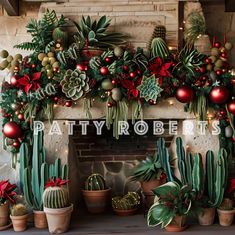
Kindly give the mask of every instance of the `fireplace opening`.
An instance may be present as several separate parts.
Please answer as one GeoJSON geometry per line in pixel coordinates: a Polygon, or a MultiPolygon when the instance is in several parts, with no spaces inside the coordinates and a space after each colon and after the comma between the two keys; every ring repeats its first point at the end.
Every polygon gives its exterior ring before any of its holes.
{"type": "Polygon", "coordinates": [[[98,173],[105,177],[107,186],[112,188],[112,195],[118,195],[123,194],[129,191],[140,191],[140,183],[130,180],[130,171],[140,160],[144,160],[147,155],[153,155],[157,148],[157,142],[158,138],[163,137],[166,142],[166,146],[169,147],[172,141],[174,136],[169,134],[169,120],[155,120],[163,122],[164,126],[164,132],[160,135],[154,135],[153,130],[154,120],[145,120],[149,129],[145,135],[137,135],[130,120],[128,122],[130,127],[129,130],[129,135],[121,135],[118,140],[114,138],[112,128],[109,131],[104,125],[101,135],[97,135],[97,130],[92,121],[101,121],[99,120],[91,120],[87,126],[87,133],[82,135],[82,124],[81,126],[77,120],[73,129],[74,131],[69,140],[69,159],[68,159],[70,171],[70,194],[75,205],[80,208],[84,208],[84,202],[81,196],[81,190],[84,186],[84,183],[87,177],[93,173],[98,173]]]}

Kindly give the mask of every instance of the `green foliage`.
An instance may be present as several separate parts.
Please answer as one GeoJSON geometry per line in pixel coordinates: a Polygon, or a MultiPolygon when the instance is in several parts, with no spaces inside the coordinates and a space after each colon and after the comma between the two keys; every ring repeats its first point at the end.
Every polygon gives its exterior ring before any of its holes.
{"type": "Polygon", "coordinates": [[[161,164],[160,158],[157,151],[153,157],[149,156],[147,156],[145,160],[141,161],[137,166],[133,168],[131,173],[132,177],[132,180],[141,181],[150,181],[156,179],[160,180],[160,177],[164,171],[161,164]]]}
{"type": "Polygon", "coordinates": [[[163,228],[170,224],[176,215],[182,216],[186,216],[191,212],[196,209],[195,202],[194,204],[196,198],[194,190],[192,190],[190,186],[186,185],[180,186],[177,182],[169,182],[161,186],[160,186],[153,190],[154,195],[158,196],[158,201],[154,203],[148,212],[147,221],[149,226],[155,226],[159,225],[163,228]]]}
{"type": "Polygon", "coordinates": [[[91,175],[86,179],[85,184],[85,190],[93,191],[98,190],[105,190],[106,188],[105,180],[104,180],[103,176],[99,175],[101,174],[93,174],[91,175]]]}
{"type": "Polygon", "coordinates": [[[158,97],[163,90],[158,84],[158,79],[156,79],[155,75],[151,75],[150,77],[144,76],[143,77],[141,85],[140,84],[137,88],[140,92],[140,97],[145,99],[147,101],[151,100],[156,101],[158,97]]]}
{"type": "Polygon", "coordinates": [[[24,42],[20,44],[15,46],[15,48],[17,48],[25,50],[32,50],[36,52],[49,52],[49,49],[50,51],[52,45],[54,45],[53,34],[54,29],[55,29],[64,25],[65,24],[65,20],[63,16],[62,15],[59,19],[56,15],[55,11],[51,11],[47,10],[45,14],[43,15],[42,19],[37,21],[38,20],[33,19],[28,23],[27,28],[27,32],[31,34],[32,38],[32,42],[24,42]]]}
{"type": "Polygon", "coordinates": [[[116,45],[120,45],[126,43],[125,38],[127,37],[120,33],[111,32],[107,30],[110,25],[110,20],[105,17],[107,16],[103,16],[98,20],[92,20],[90,16],[85,17],[83,15],[82,18],[80,22],[78,23],[74,22],[75,25],[77,29],[77,35],[81,43],[88,47],[89,46],[93,47],[106,48],[111,48],[115,46],[116,45]]]}
{"type": "Polygon", "coordinates": [[[136,208],[140,205],[140,197],[138,193],[134,192],[128,192],[127,194],[122,197],[123,196],[116,196],[112,198],[112,207],[115,209],[124,210],[128,210],[136,208]]]}
{"type": "Polygon", "coordinates": [[[76,100],[80,98],[84,95],[89,91],[89,78],[87,77],[85,72],[78,69],[73,70],[69,69],[70,70],[67,70],[63,79],[60,84],[61,84],[62,88],[62,91],[65,93],[66,97],[73,99],[71,100],[76,100]]]}
{"type": "Polygon", "coordinates": [[[189,25],[189,26],[185,31],[185,38],[188,42],[193,43],[200,35],[204,35],[206,31],[206,23],[204,18],[202,14],[203,13],[201,13],[197,11],[192,11],[188,16],[186,21],[189,25]]]}
{"type": "Polygon", "coordinates": [[[152,40],[150,54],[151,58],[159,57],[163,60],[167,59],[170,55],[170,52],[166,43],[163,39],[158,37],[159,38],[155,38],[152,40]]]}
{"type": "Polygon", "coordinates": [[[52,208],[54,209],[68,207],[70,203],[69,199],[69,195],[68,190],[64,187],[49,187],[47,188],[46,188],[43,194],[43,205],[47,208],[52,208]]]}

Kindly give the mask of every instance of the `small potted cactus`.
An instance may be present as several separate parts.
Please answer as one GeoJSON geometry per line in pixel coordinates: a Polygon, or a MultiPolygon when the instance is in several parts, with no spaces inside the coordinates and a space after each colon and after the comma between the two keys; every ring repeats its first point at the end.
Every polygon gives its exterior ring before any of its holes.
{"type": "Polygon", "coordinates": [[[20,203],[18,204],[13,205],[11,209],[11,213],[10,217],[12,221],[14,231],[17,232],[21,232],[26,230],[27,229],[28,215],[28,211],[25,205],[20,203]]]}
{"type": "Polygon", "coordinates": [[[235,211],[233,205],[233,201],[231,199],[227,198],[225,198],[219,208],[217,209],[219,218],[219,222],[221,226],[231,226],[233,222],[234,216],[235,211]]]}
{"type": "Polygon", "coordinates": [[[44,211],[46,214],[47,219],[48,223],[49,232],[55,234],[63,233],[67,231],[69,228],[71,216],[71,214],[73,210],[73,204],[70,203],[69,198],[69,194],[67,189],[64,185],[69,181],[65,180],[61,180],[60,178],[55,179],[57,180],[50,179],[50,181],[46,184],[43,196],[44,211]]]}
{"type": "Polygon", "coordinates": [[[106,187],[106,184],[104,178],[99,174],[93,174],[89,176],[85,182],[85,187],[82,191],[83,196],[89,212],[95,214],[99,213],[103,213],[107,207],[110,197],[110,193],[111,189],[106,187]]]}
{"type": "Polygon", "coordinates": [[[137,211],[140,204],[140,197],[138,193],[134,192],[128,192],[126,195],[122,196],[116,196],[112,198],[112,206],[113,210],[117,215],[122,216],[127,216],[134,215],[137,211]]]}

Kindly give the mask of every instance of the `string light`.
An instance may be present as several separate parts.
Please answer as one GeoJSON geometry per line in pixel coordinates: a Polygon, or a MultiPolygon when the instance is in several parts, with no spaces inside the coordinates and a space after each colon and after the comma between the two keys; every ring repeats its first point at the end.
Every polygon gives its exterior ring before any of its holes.
{"type": "Polygon", "coordinates": [[[172,105],[174,104],[173,100],[169,100],[169,104],[172,105]]]}

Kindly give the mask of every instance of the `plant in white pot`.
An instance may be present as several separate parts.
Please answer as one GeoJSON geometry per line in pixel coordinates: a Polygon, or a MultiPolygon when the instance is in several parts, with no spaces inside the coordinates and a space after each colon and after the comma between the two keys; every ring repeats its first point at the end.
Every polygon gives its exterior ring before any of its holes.
{"type": "Polygon", "coordinates": [[[16,185],[9,182],[9,180],[4,180],[0,181],[0,228],[2,228],[8,225],[9,221],[9,215],[10,211],[9,207],[9,203],[15,203],[14,197],[16,194],[14,191],[16,187],[16,185]]]}
{"type": "Polygon", "coordinates": [[[57,234],[66,232],[69,228],[70,224],[71,214],[73,210],[73,204],[70,203],[69,198],[69,194],[68,189],[64,186],[69,181],[65,180],[61,180],[60,178],[55,179],[57,180],[50,179],[50,180],[46,185],[43,195],[44,213],[45,211],[48,223],[49,232],[51,233],[55,233],[57,234]]]}
{"type": "Polygon", "coordinates": [[[18,204],[13,205],[11,209],[11,213],[10,217],[12,221],[13,225],[13,228],[15,232],[21,232],[26,230],[27,228],[28,215],[28,211],[25,205],[20,203],[18,204]]]}

